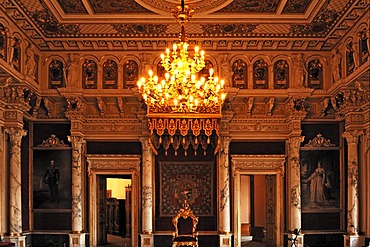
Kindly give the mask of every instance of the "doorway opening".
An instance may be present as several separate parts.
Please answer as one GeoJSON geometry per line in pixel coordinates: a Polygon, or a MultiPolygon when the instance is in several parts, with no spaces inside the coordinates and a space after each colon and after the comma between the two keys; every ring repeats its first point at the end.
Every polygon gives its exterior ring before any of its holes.
{"type": "MultiPolygon", "coordinates": [[[[138,235],[139,226],[138,217],[140,208],[139,205],[139,189],[140,185],[139,180],[141,156],[139,155],[112,155],[90,154],[85,156],[89,166],[89,209],[89,218],[90,246],[107,246],[109,225],[107,228],[107,224],[110,220],[107,219],[107,194],[109,193],[108,197],[114,194],[107,190],[108,178],[131,180],[130,186],[120,185],[118,190],[126,192],[126,186],[127,186],[130,196],[126,196],[126,200],[130,199],[130,210],[131,214],[128,218],[125,214],[126,222],[126,227],[120,230],[126,229],[125,237],[130,234],[131,242],[126,244],[119,241],[119,245],[109,245],[112,246],[138,246],[138,235]],[[130,231],[127,230],[127,222],[130,222],[130,231]]],[[[112,238],[111,242],[115,241],[116,239],[114,234],[110,234],[112,238]]],[[[128,204],[126,201],[124,205],[128,204]]]]}
{"type": "Polygon", "coordinates": [[[268,194],[266,190],[267,175],[240,175],[240,201],[241,233],[241,238],[242,246],[266,246],[267,222],[268,214],[266,213],[268,205],[266,204],[267,200],[268,194]]]}
{"type": "Polygon", "coordinates": [[[249,246],[258,247],[283,246],[283,179],[285,159],[285,155],[232,155],[231,164],[232,162],[232,171],[234,175],[233,187],[234,211],[234,240],[237,246],[249,246]]]}
{"type": "Polygon", "coordinates": [[[132,180],[131,175],[98,175],[97,177],[99,185],[99,191],[98,195],[99,209],[98,213],[99,217],[98,240],[98,246],[112,247],[117,246],[132,247],[132,226],[131,222],[132,212],[132,180]]]}

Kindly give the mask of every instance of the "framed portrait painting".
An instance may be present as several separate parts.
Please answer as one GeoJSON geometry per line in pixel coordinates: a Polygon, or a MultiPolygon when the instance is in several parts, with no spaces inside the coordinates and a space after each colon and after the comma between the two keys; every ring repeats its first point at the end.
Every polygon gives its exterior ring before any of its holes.
{"type": "Polygon", "coordinates": [[[71,209],[71,148],[66,148],[61,150],[41,149],[34,148],[33,153],[33,209],[51,209],[55,210],[60,209],[71,209]]]}
{"type": "Polygon", "coordinates": [[[343,226],[343,213],[342,190],[343,192],[341,181],[342,174],[340,166],[340,155],[339,150],[301,150],[301,196],[302,218],[302,229],[309,230],[342,230],[343,226]]]}

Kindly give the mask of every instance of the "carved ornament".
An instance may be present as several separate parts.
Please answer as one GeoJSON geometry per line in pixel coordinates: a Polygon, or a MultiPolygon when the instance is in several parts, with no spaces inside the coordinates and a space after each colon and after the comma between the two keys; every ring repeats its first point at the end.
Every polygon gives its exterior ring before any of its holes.
{"type": "Polygon", "coordinates": [[[59,139],[55,134],[52,134],[50,137],[45,140],[43,140],[41,144],[38,145],[38,147],[45,147],[49,148],[58,147],[69,147],[69,145],[64,143],[64,141],[59,139]]]}
{"type": "Polygon", "coordinates": [[[332,141],[329,139],[325,139],[322,135],[321,133],[318,133],[316,137],[315,137],[306,144],[303,146],[308,147],[333,147],[336,145],[330,142],[332,141]]]}
{"type": "Polygon", "coordinates": [[[140,155],[86,155],[88,164],[88,172],[90,176],[92,172],[114,171],[118,171],[133,172],[138,175],[140,171],[140,155]]]}
{"type": "Polygon", "coordinates": [[[264,173],[268,172],[284,174],[285,168],[285,155],[232,155],[231,161],[232,165],[233,173],[234,177],[238,172],[252,172],[256,173],[260,172],[264,172],[264,173]]]}

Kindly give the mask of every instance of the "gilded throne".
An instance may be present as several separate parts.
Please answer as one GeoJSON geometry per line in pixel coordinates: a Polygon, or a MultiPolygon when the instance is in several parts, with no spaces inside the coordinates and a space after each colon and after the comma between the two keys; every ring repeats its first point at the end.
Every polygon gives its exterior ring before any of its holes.
{"type": "Polygon", "coordinates": [[[198,247],[198,234],[196,231],[196,227],[198,223],[198,218],[193,215],[192,211],[189,206],[186,200],[182,207],[179,211],[176,216],[173,217],[172,222],[175,228],[175,230],[173,233],[172,243],[172,247],[187,246],[193,246],[198,247]]]}

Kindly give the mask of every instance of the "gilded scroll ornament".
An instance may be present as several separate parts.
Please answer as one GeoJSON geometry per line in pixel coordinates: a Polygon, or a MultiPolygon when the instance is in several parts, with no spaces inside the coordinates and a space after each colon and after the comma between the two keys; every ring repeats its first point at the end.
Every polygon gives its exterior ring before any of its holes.
{"type": "Polygon", "coordinates": [[[322,135],[321,133],[318,133],[316,137],[315,137],[306,144],[303,146],[308,147],[333,147],[336,145],[332,143],[331,143],[330,139],[325,139],[322,135]]]}

